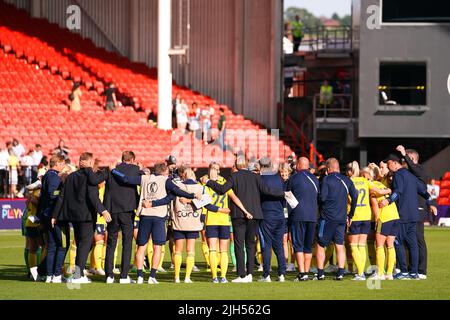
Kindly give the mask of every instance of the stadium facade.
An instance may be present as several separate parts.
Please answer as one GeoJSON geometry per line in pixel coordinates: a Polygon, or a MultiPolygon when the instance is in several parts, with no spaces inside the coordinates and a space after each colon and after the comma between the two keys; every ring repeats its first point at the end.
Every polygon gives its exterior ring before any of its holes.
{"type": "Polygon", "coordinates": [[[450,14],[435,2],[421,2],[397,0],[353,0],[353,49],[357,70],[358,133],[361,145],[361,162],[376,156],[377,151],[385,147],[390,148],[397,143],[408,144],[422,152],[428,159],[435,158],[435,166],[430,166],[430,170],[436,174],[450,167],[450,151],[448,147],[450,139],[450,64],[447,54],[450,50],[450,14]],[[437,152],[448,148],[440,156],[437,152]]]}

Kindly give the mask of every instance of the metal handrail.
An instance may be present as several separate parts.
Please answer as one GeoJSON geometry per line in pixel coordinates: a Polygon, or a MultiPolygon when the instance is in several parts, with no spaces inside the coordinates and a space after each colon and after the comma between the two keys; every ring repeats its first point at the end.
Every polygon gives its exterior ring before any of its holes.
{"type": "Polygon", "coordinates": [[[317,161],[316,163],[316,158],[317,156],[318,160],[319,163],[324,161],[324,156],[320,153],[319,153],[315,147],[314,143],[310,143],[310,154],[309,158],[311,163],[313,166],[314,167],[316,167],[317,161]]]}
{"type": "Polygon", "coordinates": [[[302,153],[302,156],[306,155],[306,137],[303,132],[292,119],[289,115],[285,115],[285,128],[286,134],[288,134],[291,138],[294,144],[301,149],[302,153]]]}
{"type": "Polygon", "coordinates": [[[351,49],[352,45],[352,29],[350,26],[336,27],[329,27],[322,26],[311,29],[306,29],[304,33],[304,37],[302,41],[303,45],[307,44],[311,51],[338,50],[346,50],[351,49]]]}
{"type": "Polygon", "coordinates": [[[353,109],[353,94],[333,94],[333,102],[329,105],[323,105],[323,107],[320,107],[320,94],[315,94],[313,100],[313,112],[316,118],[318,112],[323,112],[323,116],[320,116],[320,118],[339,118],[343,117],[348,118],[354,118],[353,109]],[[330,115],[329,112],[342,113],[337,116],[333,114],[330,115]],[[340,104],[340,108],[335,106],[340,104]]]}

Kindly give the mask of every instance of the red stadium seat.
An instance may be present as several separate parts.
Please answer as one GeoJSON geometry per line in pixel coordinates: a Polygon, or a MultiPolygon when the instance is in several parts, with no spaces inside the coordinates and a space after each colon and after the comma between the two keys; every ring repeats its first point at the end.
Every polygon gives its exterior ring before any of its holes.
{"type": "MultiPolygon", "coordinates": [[[[117,54],[95,46],[93,42],[43,19],[31,19],[26,12],[0,1],[0,43],[5,53],[16,53],[0,56],[0,95],[1,129],[0,139],[7,140],[12,135],[27,143],[26,147],[31,148],[28,142],[41,142],[44,150],[51,150],[62,137],[70,147],[74,157],[88,149],[108,161],[116,159],[123,149],[139,150],[139,154],[147,161],[153,163],[171,153],[176,144],[171,138],[171,132],[165,132],[149,126],[146,120],[146,113],[133,111],[140,108],[157,113],[157,70],[142,63],[133,63],[117,54]],[[120,108],[113,114],[103,111],[104,98],[101,96],[108,81],[113,81],[118,88],[119,94],[126,95],[134,108],[120,108]],[[68,112],[68,96],[74,80],[83,84],[82,112],[78,113],[68,112]]],[[[255,143],[261,140],[255,139],[253,130],[257,130],[261,127],[240,115],[235,115],[227,106],[219,105],[212,98],[179,86],[174,82],[173,87],[174,95],[177,91],[190,103],[195,101],[201,105],[209,103],[216,111],[212,121],[214,126],[218,124],[220,106],[224,108],[229,128],[243,129],[244,138],[255,143]]],[[[290,148],[281,141],[277,141],[279,151],[290,152],[290,148]]],[[[229,157],[227,165],[231,165],[234,157],[229,157]]],[[[215,152],[222,152],[216,148],[215,152]]]]}
{"type": "Polygon", "coordinates": [[[442,181],[440,187],[442,189],[450,189],[450,180],[444,180],[446,181],[442,181]]]}
{"type": "Polygon", "coordinates": [[[450,172],[446,172],[443,177],[443,180],[450,180],[450,172]]]}

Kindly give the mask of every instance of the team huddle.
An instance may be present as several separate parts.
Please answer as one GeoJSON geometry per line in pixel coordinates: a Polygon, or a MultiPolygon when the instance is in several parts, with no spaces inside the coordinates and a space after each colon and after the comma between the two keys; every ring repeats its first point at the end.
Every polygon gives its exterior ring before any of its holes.
{"type": "Polygon", "coordinates": [[[124,151],[120,164],[101,170],[91,153],[81,154],[78,168],[65,164],[64,158],[58,155],[51,157],[48,170],[39,172],[38,181],[27,187],[27,210],[23,217],[23,233],[26,238],[25,259],[31,279],[51,283],[91,283],[90,274],[104,275],[108,284],[115,282],[115,274],[120,273],[120,284],[144,283],[144,270],[149,271],[148,284],[158,284],[157,272],[167,272],[163,267],[166,243],[170,251],[175,283],[180,283],[183,254],[185,258],[184,283],[192,283],[191,274],[199,269],[195,266],[196,242],[201,236],[203,254],[214,283],[226,283],[230,256],[238,277],[231,282],[243,283],[252,282],[257,260],[262,276],[259,281],[270,282],[272,251],[277,259],[278,281],[285,282],[286,271],[299,271],[294,281],[325,280],[325,266],[335,264],[335,280],[343,280],[346,272],[354,273],[354,280],[365,280],[367,275],[374,279],[384,280],[426,279],[426,255],[421,254],[418,243],[423,235],[422,213],[437,211],[426,189],[423,170],[418,161],[418,152],[398,146],[399,155],[391,154],[378,165],[373,163],[361,169],[356,161],[346,165],[346,174],[341,174],[339,161],[332,157],[314,169],[307,158],[276,165],[268,156],[250,164],[244,155],[238,155],[230,176],[226,179],[220,175],[220,164],[212,161],[206,174],[198,179],[194,169],[187,165],[177,166],[173,156],[155,165],[151,170],[137,165],[134,152],[124,151]],[[120,268],[116,269],[116,263],[119,231],[122,235],[122,254],[120,268]],[[130,278],[133,240],[136,244],[133,269],[137,272],[137,280],[130,278]],[[67,252],[70,260],[69,267],[64,266],[67,252]],[[89,271],[84,269],[91,254],[89,271]],[[70,226],[73,230],[74,239],[70,241],[70,226]]]}

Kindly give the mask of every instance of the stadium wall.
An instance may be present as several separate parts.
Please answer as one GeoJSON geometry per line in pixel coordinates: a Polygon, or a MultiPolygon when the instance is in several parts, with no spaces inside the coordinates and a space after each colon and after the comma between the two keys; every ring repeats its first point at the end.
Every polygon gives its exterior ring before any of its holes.
{"type": "MultiPolygon", "coordinates": [[[[173,58],[172,69],[174,78],[178,84],[187,86],[212,97],[219,103],[228,105],[236,112],[269,127],[276,127],[276,105],[281,102],[281,78],[283,1],[275,0],[190,0],[190,63],[186,68],[180,63],[180,57],[173,58]]],[[[39,16],[66,28],[67,6],[74,4],[79,5],[82,11],[81,28],[78,32],[84,37],[89,38],[97,45],[111,51],[115,51],[135,61],[144,62],[151,67],[157,67],[157,16],[158,0],[5,0],[31,13],[33,7],[39,6],[39,16]]],[[[173,44],[178,44],[179,26],[179,0],[172,0],[173,44]]]]}
{"type": "Polygon", "coordinates": [[[359,138],[389,137],[446,138],[450,137],[450,97],[447,83],[449,76],[450,62],[446,53],[450,52],[450,24],[404,24],[390,25],[382,24],[377,28],[369,28],[373,21],[373,6],[380,6],[380,0],[354,0],[354,7],[361,10],[354,10],[354,14],[360,12],[359,16],[353,18],[361,20],[358,38],[359,60],[359,138]],[[406,112],[379,113],[379,68],[380,62],[425,62],[427,70],[426,76],[427,100],[424,112],[412,112],[405,109],[406,112]]]}

